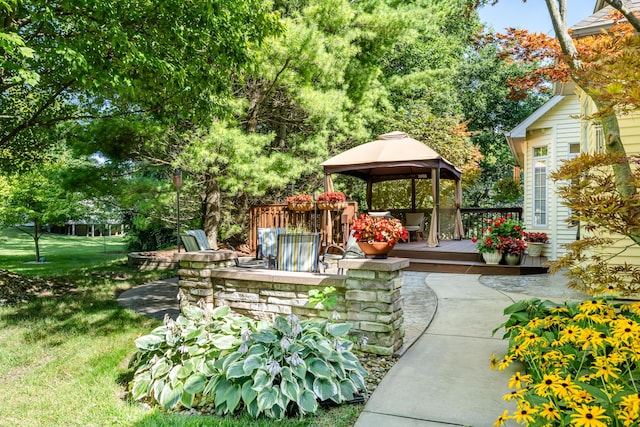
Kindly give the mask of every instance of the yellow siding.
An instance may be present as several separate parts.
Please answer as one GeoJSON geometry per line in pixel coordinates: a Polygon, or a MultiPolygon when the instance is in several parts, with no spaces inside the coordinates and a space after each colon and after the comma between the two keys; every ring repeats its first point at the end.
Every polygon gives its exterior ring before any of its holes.
{"type": "MultiPolygon", "coordinates": [[[[621,138],[627,155],[640,154],[640,113],[618,115],[621,138]]],[[[635,244],[629,238],[622,236],[616,235],[611,237],[615,243],[603,251],[616,257],[611,264],[622,264],[626,263],[636,265],[640,265],[640,246],[635,244]]],[[[583,141],[585,137],[584,133],[586,128],[586,140],[588,147],[588,152],[592,153],[595,151],[596,127],[591,123],[585,124],[582,120],[581,131],[581,137],[583,141]]],[[[587,116],[595,113],[595,107],[593,103],[582,91],[578,90],[578,94],[580,99],[581,111],[581,116],[587,116]]]]}
{"type": "Polygon", "coordinates": [[[527,137],[524,149],[524,175],[525,197],[523,209],[524,225],[528,231],[546,232],[550,236],[551,244],[546,247],[543,254],[553,260],[565,252],[561,245],[575,241],[577,231],[576,227],[571,226],[565,221],[569,216],[568,208],[562,204],[562,200],[556,192],[556,185],[548,178],[547,208],[548,222],[546,227],[533,227],[533,158],[533,148],[546,145],[548,149],[547,166],[548,172],[557,170],[563,161],[569,158],[569,143],[580,143],[580,121],[576,117],[580,111],[580,106],[578,96],[569,95],[528,128],[527,137]]]}

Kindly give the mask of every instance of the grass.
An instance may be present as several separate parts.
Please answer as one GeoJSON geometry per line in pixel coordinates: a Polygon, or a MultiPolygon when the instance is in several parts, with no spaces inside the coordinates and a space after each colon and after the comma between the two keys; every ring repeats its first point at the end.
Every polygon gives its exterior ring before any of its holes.
{"type": "MultiPolygon", "coordinates": [[[[31,237],[13,231],[0,230],[0,267],[29,277],[44,277],[73,284],[75,291],[59,296],[39,296],[27,302],[11,306],[0,306],[0,393],[3,397],[0,407],[0,425],[23,426],[182,426],[260,427],[278,425],[285,427],[311,426],[324,427],[344,427],[354,425],[362,406],[343,406],[320,412],[317,416],[303,419],[288,419],[281,422],[233,417],[210,417],[167,414],[155,409],[144,408],[126,399],[126,383],[132,374],[126,365],[135,350],[133,342],[137,336],[147,333],[160,322],[136,314],[116,304],[116,295],[128,288],[174,274],[176,272],[139,272],[126,267],[123,241],[121,237],[97,238],[50,235],[43,237],[43,254],[52,264],[23,264],[34,258],[31,237]]],[[[5,285],[0,275],[0,288],[5,285]]]]}
{"type": "Polygon", "coordinates": [[[32,237],[27,234],[16,229],[5,229],[0,232],[0,264],[1,268],[20,274],[31,276],[46,277],[64,275],[67,270],[77,269],[90,266],[96,266],[116,260],[121,260],[125,255],[125,243],[122,236],[99,237],[69,236],[64,235],[44,234],[40,239],[40,256],[45,258],[48,263],[35,263],[35,245],[32,237]]]}

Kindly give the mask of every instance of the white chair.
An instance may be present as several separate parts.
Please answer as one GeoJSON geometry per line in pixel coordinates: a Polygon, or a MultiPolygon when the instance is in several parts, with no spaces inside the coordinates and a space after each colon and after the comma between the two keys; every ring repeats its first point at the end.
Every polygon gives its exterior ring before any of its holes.
{"type": "Polygon", "coordinates": [[[425,214],[422,212],[414,213],[410,212],[405,214],[405,228],[409,235],[408,243],[411,241],[411,233],[415,233],[416,239],[419,233],[422,238],[425,224],[424,218],[425,214]]]}

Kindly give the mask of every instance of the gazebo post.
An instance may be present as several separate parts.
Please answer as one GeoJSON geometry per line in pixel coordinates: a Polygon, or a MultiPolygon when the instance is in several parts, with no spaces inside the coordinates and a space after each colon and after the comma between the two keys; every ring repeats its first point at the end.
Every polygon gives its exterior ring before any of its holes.
{"type": "Polygon", "coordinates": [[[416,191],[415,177],[412,177],[411,180],[411,195],[412,193],[411,202],[411,206],[412,212],[415,212],[416,210],[416,199],[415,195],[416,191]]]}
{"type": "Polygon", "coordinates": [[[370,212],[372,209],[372,183],[371,179],[368,179],[367,182],[366,196],[367,208],[370,212]]]}
{"type": "Polygon", "coordinates": [[[440,175],[441,171],[440,169],[440,165],[439,163],[436,169],[436,200],[437,222],[437,236],[438,242],[440,239],[441,232],[440,227],[441,222],[440,219],[440,175]]]}

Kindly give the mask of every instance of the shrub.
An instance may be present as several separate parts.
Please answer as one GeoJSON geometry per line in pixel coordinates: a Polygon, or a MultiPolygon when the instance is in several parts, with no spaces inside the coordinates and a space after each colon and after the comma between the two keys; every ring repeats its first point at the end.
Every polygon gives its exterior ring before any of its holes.
{"type": "Polygon", "coordinates": [[[504,396],[504,400],[515,400],[519,408],[510,416],[507,410],[497,421],[495,425],[502,425],[506,419],[514,419],[519,423],[530,426],[565,426],[569,425],[598,427],[638,425],[640,420],[640,400],[636,378],[640,379],[640,345],[640,303],[620,304],[601,299],[561,304],[537,300],[519,302],[504,310],[510,317],[504,325],[507,331],[505,336],[510,339],[508,352],[501,360],[493,359],[491,364],[501,370],[516,361],[524,362],[527,374],[516,373],[510,380],[511,393],[504,396]]]}
{"type": "Polygon", "coordinates": [[[185,408],[196,408],[221,415],[244,411],[256,418],[261,415],[279,419],[287,415],[316,413],[319,401],[332,401],[339,404],[353,399],[356,394],[366,390],[364,380],[365,370],[351,350],[353,344],[343,338],[351,328],[349,324],[336,324],[325,321],[300,321],[292,315],[285,318],[278,315],[272,323],[231,315],[229,307],[220,307],[212,311],[192,306],[183,308],[184,313],[174,321],[166,317],[164,325],[135,340],[138,352],[131,362],[136,371],[129,388],[133,399],[159,405],[166,410],[179,410],[185,408]]]}

